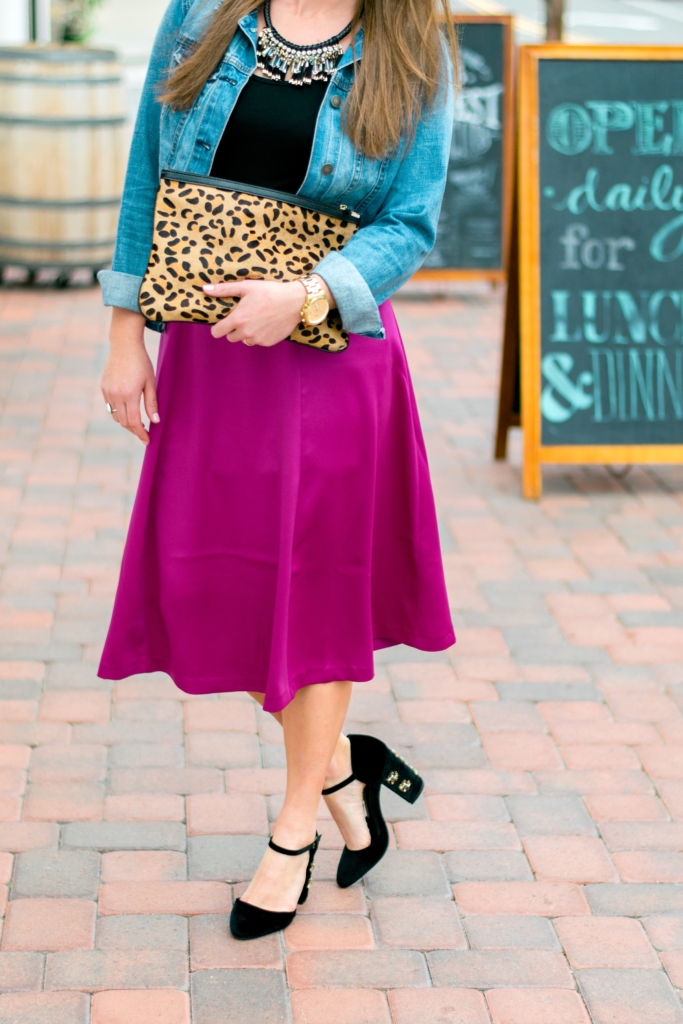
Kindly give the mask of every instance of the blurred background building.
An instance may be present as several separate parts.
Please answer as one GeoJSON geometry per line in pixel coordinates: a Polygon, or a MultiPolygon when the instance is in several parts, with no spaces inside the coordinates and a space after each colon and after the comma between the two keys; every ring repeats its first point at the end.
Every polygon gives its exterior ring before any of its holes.
{"type": "MultiPolygon", "coordinates": [[[[680,45],[683,40],[683,3],[678,0],[565,0],[566,12],[565,16],[566,42],[620,43],[642,45],[680,45]]],[[[502,3],[492,0],[451,0],[451,9],[465,13],[494,14],[511,13],[515,15],[518,43],[540,42],[545,36],[545,0],[512,0],[502,3]]]]}
{"type": "MultiPolygon", "coordinates": [[[[621,43],[651,45],[680,45],[683,41],[683,0],[566,0],[565,22],[568,42],[621,43]]],[[[118,49],[125,65],[130,106],[134,108],[142,85],[149,51],[167,0],[103,0],[94,15],[93,43],[118,49]]],[[[538,42],[545,37],[545,0],[451,0],[452,10],[463,13],[494,14],[513,13],[516,17],[516,33],[518,43],[538,42]]],[[[2,0],[6,3],[17,0],[2,0]]]]}
{"type": "MultiPolygon", "coordinates": [[[[650,45],[680,45],[683,41],[683,0],[566,0],[566,39],[570,42],[623,43],[650,45]]],[[[70,8],[92,6],[87,41],[92,45],[116,49],[120,55],[125,69],[129,113],[134,116],[155,32],[168,0],[52,0],[53,21],[64,18],[70,8]]],[[[537,42],[545,37],[545,0],[451,0],[451,7],[456,12],[486,14],[515,14],[517,41],[521,43],[537,42]]],[[[31,16],[37,20],[39,30],[38,37],[45,40],[48,31],[49,0],[0,0],[0,44],[21,43],[29,38],[31,16]]]]}

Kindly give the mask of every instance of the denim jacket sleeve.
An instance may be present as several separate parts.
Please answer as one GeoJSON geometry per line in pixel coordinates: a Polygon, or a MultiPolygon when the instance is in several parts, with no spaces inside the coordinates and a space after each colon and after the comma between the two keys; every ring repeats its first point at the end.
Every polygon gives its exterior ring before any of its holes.
{"type": "Polygon", "coordinates": [[[384,337],[378,306],[389,297],[416,272],[435,243],[437,227],[446,180],[452,135],[454,92],[451,82],[438,101],[421,119],[411,146],[399,161],[395,177],[371,223],[361,227],[340,253],[329,253],[315,270],[327,283],[334,296],[345,328],[354,333],[375,337],[384,337]]]}
{"type": "Polygon", "coordinates": [[[159,149],[162,106],[157,100],[158,88],[168,71],[188,4],[187,0],[171,0],[159,28],[153,48],[134,129],[119,220],[116,246],[111,270],[101,271],[98,278],[102,287],[104,305],[117,306],[139,312],[138,295],[141,282],[147,267],[152,242],[155,200],[159,181],[159,149]]]}

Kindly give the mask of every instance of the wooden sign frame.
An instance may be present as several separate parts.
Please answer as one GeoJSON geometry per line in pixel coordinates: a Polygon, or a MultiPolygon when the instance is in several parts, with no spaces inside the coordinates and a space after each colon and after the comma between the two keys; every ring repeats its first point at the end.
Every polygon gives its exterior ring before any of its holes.
{"type": "Polygon", "coordinates": [[[580,46],[560,44],[545,44],[521,47],[520,54],[518,122],[519,126],[518,198],[519,208],[519,279],[521,383],[521,417],[524,435],[523,492],[526,498],[538,498],[542,494],[542,464],[683,464],[683,445],[543,445],[541,439],[541,278],[540,247],[540,146],[538,68],[540,60],[602,60],[683,61],[683,47],[641,46],[580,46]]]}
{"type": "Polygon", "coordinates": [[[498,268],[427,268],[418,270],[412,279],[417,281],[488,280],[495,284],[506,281],[507,276],[509,247],[511,230],[515,140],[514,49],[514,18],[510,15],[465,15],[455,14],[452,19],[456,29],[463,24],[501,24],[503,28],[503,82],[504,88],[502,150],[502,233],[501,246],[502,266],[498,268]]]}

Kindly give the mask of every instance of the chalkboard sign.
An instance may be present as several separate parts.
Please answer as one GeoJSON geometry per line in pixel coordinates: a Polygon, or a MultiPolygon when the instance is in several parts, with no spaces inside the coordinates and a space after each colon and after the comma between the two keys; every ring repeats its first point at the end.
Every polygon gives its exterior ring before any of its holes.
{"type": "Polygon", "coordinates": [[[520,79],[519,199],[522,416],[525,438],[525,493],[531,497],[541,492],[540,462],[683,462],[683,48],[527,46],[521,52],[520,79]]]}
{"type": "Polygon", "coordinates": [[[436,243],[417,276],[424,278],[482,277],[496,280],[504,279],[508,246],[514,150],[512,76],[513,19],[509,16],[457,16],[454,21],[460,42],[462,84],[457,97],[447,184],[441,211],[436,243]]]}

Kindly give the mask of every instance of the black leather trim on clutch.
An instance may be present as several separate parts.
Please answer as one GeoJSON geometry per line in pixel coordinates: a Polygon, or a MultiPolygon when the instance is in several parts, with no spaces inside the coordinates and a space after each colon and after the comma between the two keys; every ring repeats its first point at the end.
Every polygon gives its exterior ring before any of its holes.
{"type": "Polygon", "coordinates": [[[294,194],[259,187],[210,176],[205,176],[184,172],[180,172],[166,169],[162,171],[162,178],[185,183],[196,184],[228,191],[245,193],[263,198],[298,206],[311,211],[336,218],[359,220],[361,215],[351,210],[345,205],[341,204],[337,205],[325,204],[294,194]]]}

